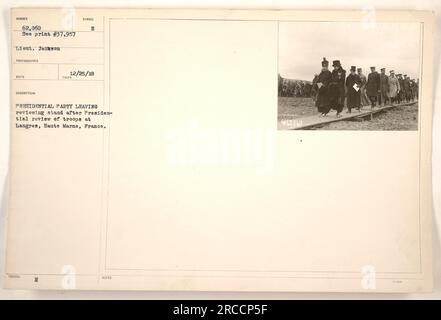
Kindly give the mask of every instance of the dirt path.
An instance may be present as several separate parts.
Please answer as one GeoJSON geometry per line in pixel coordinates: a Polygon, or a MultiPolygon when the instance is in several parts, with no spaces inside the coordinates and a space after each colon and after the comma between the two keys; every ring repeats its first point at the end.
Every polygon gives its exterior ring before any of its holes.
{"type": "MultiPolygon", "coordinates": [[[[279,98],[278,117],[278,128],[281,129],[308,129],[335,130],[417,130],[418,126],[418,103],[407,105],[402,105],[391,108],[387,106],[381,111],[377,109],[372,121],[369,116],[364,119],[348,119],[360,114],[356,110],[351,114],[346,114],[344,109],[342,120],[335,122],[331,122],[336,120],[334,110],[326,118],[320,118],[311,98],[279,98]],[[320,122],[326,122],[322,125],[315,125],[320,122]]],[[[370,114],[370,107],[364,107],[361,114],[370,114]]]]}

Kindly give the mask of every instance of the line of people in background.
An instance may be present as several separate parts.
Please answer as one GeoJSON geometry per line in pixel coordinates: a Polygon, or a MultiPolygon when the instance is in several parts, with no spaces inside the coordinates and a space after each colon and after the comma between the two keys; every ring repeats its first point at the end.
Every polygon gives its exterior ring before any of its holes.
{"type": "Polygon", "coordinates": [[[340,117],[344,107],[345,99],[346,99],[347,112],[351,113],[354,108],[360,111],[362,107],[370,105],[373,110],[377,106],[384,106],[387,104],[399,104],[403,102],[411,102],[418,99],[418,80],[412,80],[407,75],[397,74],[391,69],[390,76],[386,76],[386,69],[382,68],[379,75],[374,66],[371,69],[371,73],[366,77],[362,72],[362,68],[356,68],[356,66],[351,66],[350,73],[346,78],[346,71],[343,69],[339,60],[334,60],[332,65],[333,67],[332,73],[328,68],[330,63],[323,57],[321,73],[314,77],[313,84],[313,89],[316,93],[315,102],[321,116],[326,116],[332,108],[337,111],[337,117],[340,117]]]}
{"type": "Polygon", "coordinates": [[[278,78],[278,96],[283,97],[310,97],[313,93],[312,87],[312,83],[308,81],[297,80],[289,79],[282,78],[279,73],[278,78]]]}

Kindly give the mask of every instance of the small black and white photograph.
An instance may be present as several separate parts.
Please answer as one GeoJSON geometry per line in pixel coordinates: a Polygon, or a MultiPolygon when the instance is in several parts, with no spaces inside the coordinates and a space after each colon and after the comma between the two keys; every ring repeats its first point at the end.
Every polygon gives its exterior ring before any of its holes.
{"type": "Polygon", "coordinates": [[[422,26],[418,23],[378,22],[279,22],[278,91],[278,130],[371,130],[375,131],[388,130],[396,131],[407,130],[418,130],[418,103],[420,84],[422,26]]]}

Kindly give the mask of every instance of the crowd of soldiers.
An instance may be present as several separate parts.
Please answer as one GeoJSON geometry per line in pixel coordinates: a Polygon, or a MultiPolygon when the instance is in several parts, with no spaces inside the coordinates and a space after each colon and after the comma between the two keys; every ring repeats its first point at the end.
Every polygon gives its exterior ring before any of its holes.
{"type": "Polygon", "coordinates": [[[374,66],[370,68],[371,71],[367,78],[363,73],[361,68],[356,69],[356,66],[351,66],[350,73],[346,78],[346,71],[343,69],[339,60],[334,60],[332,66],[334,67],[332,72],[328,70],[329,62],[323,57],[321,74],[315,75],[312,85],[312,93],[315,104],[321,116],[326,116],[331,109],[337,110],[337,117],[340,117],[346,100],[347,112],[351,113],[354,108],[360,111],[362,107],[370,105],[373,110],[377,106],[384,106],[387,104],[399,104],[403,102],[411,102],[418,99],[418,80],[410,79],[408,75],[396,74],[392,69],[389,76],[386,75],[386,69],[381,67],[380,74],[376,71],[374,66]]]}
{"type": "Polygon", "coordinates": [[[279,96],[284,97],[311,97],[312,93],[312,83],[307,81],[287,79],[283,78],[279,74],[279,80],[278,84],[279,96]]]}

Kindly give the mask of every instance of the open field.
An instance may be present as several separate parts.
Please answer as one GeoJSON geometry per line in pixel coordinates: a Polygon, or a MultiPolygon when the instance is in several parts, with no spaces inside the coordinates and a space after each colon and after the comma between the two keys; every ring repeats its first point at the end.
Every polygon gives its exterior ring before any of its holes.
{"type": "Polygon", "coordinates": [[[317,109],[314,104],[314,101],[310,98],[285,97],[278,97],[278,120],[289,120],[306,116],[311,116],[317,114],[317,109]]]}

